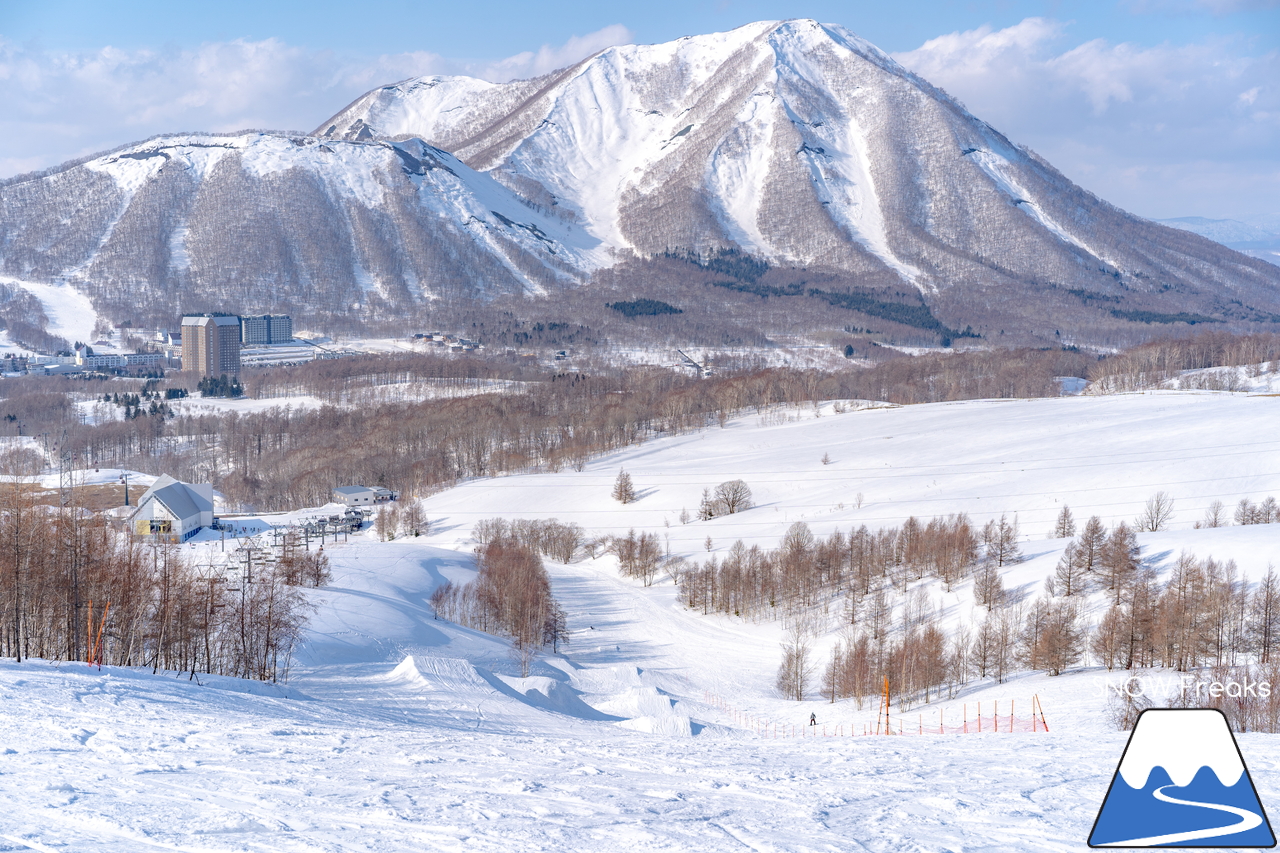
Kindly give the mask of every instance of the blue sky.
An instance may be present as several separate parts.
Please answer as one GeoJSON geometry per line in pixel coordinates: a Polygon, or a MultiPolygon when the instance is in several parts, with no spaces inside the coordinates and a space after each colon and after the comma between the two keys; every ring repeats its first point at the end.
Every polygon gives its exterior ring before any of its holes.
{"type": "Polygon", "coordinates": [[[225,0],[213,3],[0,0],[0,178],[160,133],[257,127],[310,130],[368,88],[419,74],[466,73],[497,80],[542,73],[615,43],[664,41],[765,19],[810,17],[845,25],[952,94],[1015,141],[1030,146],[1080,184],[1129,210],[1155,218],[1185,215],[1237,217],[1280,212],[1280,0],[1180,0],[849,2],[826,0],[660,0],[614,3],[583,0],[449,3],[370,0],[360,3],[225,0]]]}

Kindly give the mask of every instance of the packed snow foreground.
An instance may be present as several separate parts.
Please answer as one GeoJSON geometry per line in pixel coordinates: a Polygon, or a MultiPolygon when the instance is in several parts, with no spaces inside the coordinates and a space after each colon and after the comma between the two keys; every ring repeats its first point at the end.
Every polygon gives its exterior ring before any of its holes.
{"type": "MultiPolygon", "coordinates": [[[[441,584],[474,578],[473,527],[488,517],[557,519],[582,525],[592,535],[656,532],[673,553],[697,561],[727,550],[735,539],[773,548],[792,523],[804,520],[818,537],[855,525],[883,526],[964,511],[978,523],[1018,512],[1025,560],[1005,571],[1004,587],[1034,597],[1059,560],[1066,541],[1047,537],[1064,502],[1080,520],[1098,514],[1109,526],[1139,516],[1152,493],[1163,490],[1175,500],[1168,531],[1139,534],[1144,561],[1167,574],[1182,551],[1237,562],[1242,577],[1259,580],[1280,543],[1275,524],[1193,529],[1211,503],[1280,494],[1280,442],[1273,438],[1280,398],[1164,392],[1156,394],[870,408],[844,403],[738,419],[723,428],[657,440],[571,470],[472,482],[424,500],[432,533],[383,543],[372,530],[326,546],[334,575],[328,587],[308,592],[316,608],[286,684],[42,661],[0,662],[0,850],[81,851],[763,850],[812,851],[1082,850],[1126,740],[1107,718],[1107,683],[1125,676],[1087,665],[1057,677],[1031,672],[972,682],[957,695],[895,714],[896,719],[955,722],[959,713],[1039,696],[1050,732],[850,737],[876,721],[875,704],[782,699],[774,685],[784,625],[689,610],[664,574],[650,585],[620,576],[614,555],[546,563],[556,598],[567,612],[571,638],[559,655],[543,654],[524,678],[506,640],[436,619],[429,598],[441,584]],[[751,485],[756,507],[742,513],[682,524],[705,488],[737,477],[751,485]],[[624,505],[609,497],[620,467],[634,484],[634,501],[624,505]]],[[[1280,805],[1280,738],[1248,732],[1237,736],[1264,807],[1280,805]]],[[[935,581],[921,582],[946,625],[981,621],[970,577],[947,591],[935,581]]],[[[839,638],[839,614],[833,614],[822,650],[839,638]]],[[[1096,623],[1107,603],[1093,598],[1085,612],[1096,623]]],[[[221,541],[185,546],[196,559],[221,541]]]]}

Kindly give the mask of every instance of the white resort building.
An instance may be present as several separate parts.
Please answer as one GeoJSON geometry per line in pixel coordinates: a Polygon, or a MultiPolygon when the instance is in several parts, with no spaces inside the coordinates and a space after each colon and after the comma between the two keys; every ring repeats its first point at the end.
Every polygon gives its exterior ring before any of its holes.
{"type": "Polygon", "coordinates": [[[214,522],[213,489],[212,484],[185,484],[167,475],[162,475],[142,496],[135,511],[129,517],[129,527],[135,535],[154,537],[159,540],[178,543],[184,542],[202,528],[212,526],[214,522]]]}

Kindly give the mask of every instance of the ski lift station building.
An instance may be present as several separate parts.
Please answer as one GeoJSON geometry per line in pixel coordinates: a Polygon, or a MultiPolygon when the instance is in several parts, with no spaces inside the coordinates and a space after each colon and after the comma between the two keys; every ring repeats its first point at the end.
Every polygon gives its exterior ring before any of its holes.
{"type": "Polygon", "coordinates": [[[399,497],[399,493],[382,487],[368,487],[361,485],[335,487],[333,491],[333,496],[336,501],[351,507],[370,505],[395,500],[399,497]]]}
{"type": "Polygon", "coordinates": [[[135,535],[153,537],[157,540],[176,543],[185,542],[203,527],[210,527],[214,524],[213,484],[189,484],[181,482],[168,475],[161,475],[142,496],[136,509],[129,517],[129,526],[135,535]]]}

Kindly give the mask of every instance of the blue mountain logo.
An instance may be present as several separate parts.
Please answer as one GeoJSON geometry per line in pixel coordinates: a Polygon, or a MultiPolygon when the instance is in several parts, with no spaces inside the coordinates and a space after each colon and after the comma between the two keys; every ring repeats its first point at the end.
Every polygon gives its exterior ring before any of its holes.
{"type": "Polygon", "coordinates": [[[1140,714],[1089,837],[1089,847],[1130,848],[1165,847],[1193,848],[1198,847],[1271,848],[1277,843],[1225,715],[1215,709],[1150,709],[1140,714]]]}

